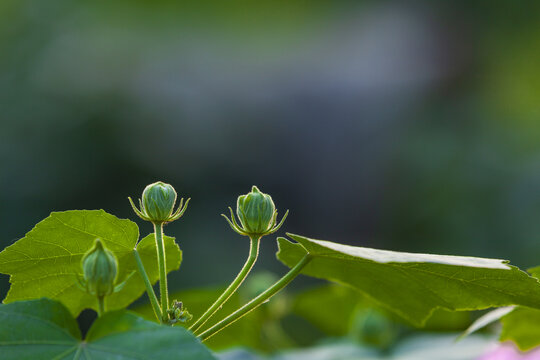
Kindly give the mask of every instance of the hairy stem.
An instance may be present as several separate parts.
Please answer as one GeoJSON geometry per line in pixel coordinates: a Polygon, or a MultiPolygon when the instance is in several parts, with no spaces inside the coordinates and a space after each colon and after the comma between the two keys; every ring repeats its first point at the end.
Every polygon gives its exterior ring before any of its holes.
{"type": "Polygon", "coordinates": [[[167,279],[166,264],[165,249],[163,237],[163,223],[154,223],[154,228],[156,244],[159,273],[160,294],[161,300],[162,320],[165,324],[168,320],[167,310],[169,309],[168,294],[167,279]]]}
{"type": "Polygon", "coordinates": [[[248,275],[257,259],[259,251],[260,237],[256,238],[250,238],[250,250],[248,258],[243,267],[234,280],[220,296],[206,311],[190,328],[194,333],[202,327],[207,320],[217,312],[223,305],[234,293],[237,290],[248,275]]]}
{"type": "Polygon", "coordinates": [[[291,282],[311,260],[312,256],[308,253],[286,274],[278,281],[268,289],[236,311],[224,319],[200,334],[199,337],[203,342],[229,325],[236,321],[265,302],[291,282]]]}
{"type": "Polygon", "coordinates": [[[137,249],[134,249],[133,251],[139,273],[143,281],[154,312],[159,322],[162,323],[163,315],[162,311],[158,302],[158,300],[151,283],[148,277],[141,259],[137,249]]]}
{"type": "Polygon", "coordinates": [[[105,303],[104,296],[97,296],[98,302],[98,317],[101,317],[105,312],[105,303]]]}

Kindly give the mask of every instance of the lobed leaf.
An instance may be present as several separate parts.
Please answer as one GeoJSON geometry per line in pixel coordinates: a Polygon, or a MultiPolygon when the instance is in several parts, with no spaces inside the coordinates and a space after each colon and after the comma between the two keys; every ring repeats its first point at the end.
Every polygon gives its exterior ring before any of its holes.
{"type": "Polygon", "coordinates": [[[130,312],[123,310],[106,313],[95,321],[83,342],[76,321],[65,306],[56,301],[44,298],[43,299],[17,302],[0,306],[0,353],[4,360],[67,359],[89,360],[93,359],[156,360],[208,360],[215,359],[204,345],[188,331],[182,328],[164,326],[145,320],[130,312]]]}
{"type": "Polygon", "coordinates": [[[276,257],[286,265],[293,268],[308,251],[314,259],[302,270],[304,274],[348,285],[358,290],[365,295],[414,324],[423,325],[434,310],[440,308],[454,311],[459,310],[475,310],[516,304],[540,309],[540,285],[536,279],[503,260],[468,257],[405,253],[344,245],[326,241],[310,239],[302,236],[287,234],[298,243],[293,243],[284,238],[278,238],[279,250],[276,257]]]}
{"type": "MultiPolygon", "coordinates": [[[[138,226],[130,220],[117,218],[101,210],[73,210],[62,212],[55,212],[35,226],[26,236],[3,250],[0,254],[0,272],[11,275],[10,279],[11,287],[3,303],[46,297],[61,301],[75,317],[85,308],[97,309],[97,299],[81,290],[77,285],[77,275],[82,278],[81,260],[83,255],[92,245],[95,238],[101,238],[108,249],[114,253],[119,263],[117,282],[121,282],[136,269],[133,251],[139,237],[138,226]]],[[[145,289],[143,282],[137,273],[129,278],[122,290],[106,298],[107,309],[111,310],[124,308],[136,299],[141,296],[145,289]]],[[[155,283],[159,277],[158,273],[154,235],[150,234],[140,241],[138,248],[142,260],[151,281],[155,283]]],[[[167,256],[167,271],[178,269],[181,262],[181,252],[173,238],[165,237],[167,256]]]]}

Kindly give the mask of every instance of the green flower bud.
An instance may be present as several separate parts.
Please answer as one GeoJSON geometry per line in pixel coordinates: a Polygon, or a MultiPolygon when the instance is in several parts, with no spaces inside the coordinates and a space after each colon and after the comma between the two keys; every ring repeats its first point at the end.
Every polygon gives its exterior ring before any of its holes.
{"type": "Polygon", "coordinates": [[[274,204],[270,195],[262,193],[256,186],[253,186],[251,192],[245,195],[239,196],[237,202],[237,215],[245,232],[252,234],[264,234],[271,230],[275,224],[275,220],[277,213],[274,204]]]}
{"type": "Polygon", "coordinates": [[[147,186],[144,190],[142,196],[142,213],[152,221],[159,222],[165,222],[169,220],[173,212],[177,196],[175,189],[171,185],[161,182],[157,182],[147,186]]]}
{"type": "Polygon", "coordinates": [[[270,195],[263,193],[254,185],[251,192],[245,195],[239,196],[237,202],[237,215],[240,221],[240,226],[236,221],[232,208],[229,207],[230,213],[230,220],[226,215],[222,214],[233,230],[239,234],[253,239],[255,237],[259,238],[273,233],[280,229],[284,222],[288,214],[288,209],[280,223],[276,225],[277,211],[270,195]]]}
{"type": "Polygon", "coordinates": [[[167,311],[169,318],[168,320],[169,324],[174,324],[179,322],[183,323],[187,322],[191,320],[193,316],[191,315],[183,305],[184,304],[180,301],[175,300],[174,299],[172,308],[167,310],[167,311]]]}
{"type": "Polygon", "coordinates": [[[131,198],[128,197],[130,203],[135,213],[141,218],[146,221],[150,221],[154,224],[161,224],[174,221],[182,217],[186,210],[190,199],[188,198],[184,205],[184,199],[182,198],[177,209],[173,212],[177,197],[176,191],[171,185],[161,182],[157,182],[147,186],[144,190],[142,196],[142,201],[139,199],[140,210],[136,207],[131,198]]]}
{"type": "Polygon", "coordinates": [[[96,239],[93,246],[83,257],[81,262],[83,270],[84,282],[87,292],[98,297],[102,297],[113,293],[115,286],[114,286],[117,274],[117,260],[113,253],[106,248],[100,239],[96,239]]]}

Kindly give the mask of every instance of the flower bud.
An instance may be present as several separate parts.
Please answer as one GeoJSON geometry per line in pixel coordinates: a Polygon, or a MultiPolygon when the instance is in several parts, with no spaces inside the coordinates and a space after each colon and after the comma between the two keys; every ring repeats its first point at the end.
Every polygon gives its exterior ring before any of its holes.
{"type": "Polygon", "coordinates": [[[171,185],[161,182],[157,182],[147,186],[144,190],[142,196],[142,208],[141,210],[144,215],[152,221],[159,222],[165,222],[169,220],[173,212],[177,196],[176,192],[171,185]]]}
{"type": "Polygon", "coordinates": [[[100,239],[96,239],[93,246],[83,257],[81,262],[83,270],[84,280],[87,292],[98,297],[113,294],[115,281],[117,274],[117,260],[112,252],[106,249],[104,245],[100,239]]]}
{"type": "Polygon", "coordinates": [[[237,215],[245,232],[251,234],[264,234],[270,231],[275,224],[275,220],[277,213],[274,204],[270,195],[262,193],[256,186],[253,186],[251,192],[245,195],[239,196],[237,202],[237,215]]]}

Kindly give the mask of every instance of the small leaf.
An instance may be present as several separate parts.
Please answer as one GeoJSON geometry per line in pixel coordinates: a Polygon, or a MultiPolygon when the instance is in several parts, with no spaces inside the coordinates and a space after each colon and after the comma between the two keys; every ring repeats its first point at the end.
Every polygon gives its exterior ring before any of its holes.
{"type": "MultiPolygon", "coordinates": [[[[95,238],[101,238],[109,250],[116,255],[119,265],[117,283],[123,282],[136,267],[133,253],[133,249],[139,237],[138,226],[129,220],[116,218],[102,210],[74,210],[63,212],[55,212],[39,223],[23,238],[0,252],[0,272],[11,275],[10,279],[11,287],[3,303],[46,297],[59,300],[76,316],[85,308],[97,309],[96,298],[86,293],[77,286],[77,275],[82,278],[81,260],[83,255],[93,244],[95,238]]],[[[106,305],[109,310],[124,308],[136,299],[141,296],[145,288],[140,276],[134,274],[126,283],[122,291],[106,298],[106,305]]],[[[138,248],[149,277],[152,282],[157,282],[158,276],[154,236],[150,234],[139,243],[138,248]]],[[[167,252],[167,271],[178,269],[181,261],[181,253],[173,238],[165,237],[167,252]]]]}
{"type": "Polygon", "coordinates": [[[297,245],[283,238],[278,238],[279,248],[277,258],[290,267],[298,263],[308,250],[314,258],[303,270],[304,274],[333,281],[351,286],[412,323],[422,325],[436,308],[451,310],[475,310],[516,304],[540,308],[540,286],[537,280],[502,260],[467,257],[404,253],[350,246],[326,241],[315,240],[296,235],[287,234],[297,242],[297,245]]]}
{"type": "Polygon", "coordinates": [[[82,341],[76,321],[61,303],[45,299],[17,302],[0,306],[0,351],[3,360],[65,359],[107,359],[204,360],[215,359],[203,344],[184,328],[163,326],[145,320],[130,312],[122,310],[106,313],[95,321],[88,333],[86,340],[82,341]]]}
{"type": "MultiPolygon", "coordinates": [[[[502,330],[500,338],[501,341],[510,340],[514,341],[521,351],[526,351],[540,345],[540,310],[523,307],[517,307],[516,309],[505,316],[501,318],[502,330]]],[[[540,266],[539,266],[526,270],[536,278],[540,278],[540,266]]]]}
{"type": "Polygon", "coordinates": [[[502,330],[500,338],[501,341],[511,340],[514,341],[521,351],[526,351],[540,345],[540,310],[523,307],[519,307],[501,319],[502,326],[502,330]]]}

